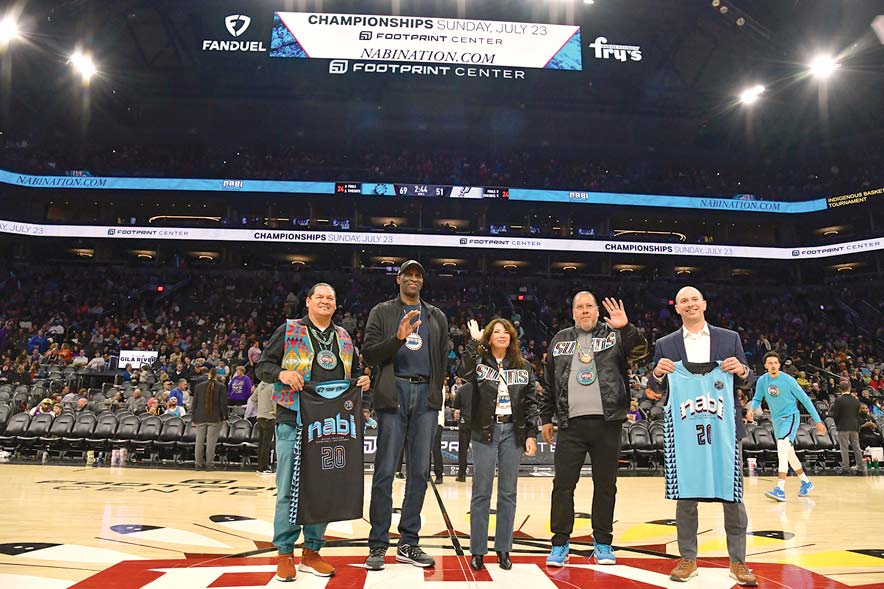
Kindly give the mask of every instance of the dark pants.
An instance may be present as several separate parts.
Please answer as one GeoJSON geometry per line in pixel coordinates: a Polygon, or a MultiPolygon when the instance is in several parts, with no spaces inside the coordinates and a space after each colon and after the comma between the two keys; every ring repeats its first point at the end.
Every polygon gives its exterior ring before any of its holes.
{"type": "Polygon", "coordinates": [[[258,442],[257,459],[258,461],[257,470],[270,470],[270,460],[273,438],[275,427],[275,419],[258,418],[256,424],[258,431],[258,442]]]}
{"type": "Polygon", "coordinates": [[[435,476],[442,479],[444,473],[443,466],[443,460],[441,448],[443,430],[442,426],[437,425],[435,436],[433,441],[432,452],[431,456],[433,469],[435,476]]]}
{"type": "Polygon", "coordinates": [[[621,446],[621,421],[606,421],[600,417],[578,417],[569,420],[568,427],[558,430],[554,456],[555,474],[552,497],[551,515],[552,545],[562,546],[568,541],[573,530],[575,509],[574,504],[574,493],[587,452],[589,453],[592,465],[593,494],[591,515],[594,541],[600,544],[611,544],[613,539],[613,521],[616,493],[616,483],[619,457],[621,446]]]}
{"type": "Polygon", "coordinates": [[[426,492],[431,448],[437,424],[437,412],[427,406],[429,384],[415,384],[396,379],[400,407],[395,411],[377,411],[378,427],[377,448],[369,511],[371,526],[369,537],[369,547],[388,547],[393,504],[392,484],[398,458],[403,445],[407,448],[408,458],[405,492],[398,530],[400,535],[399,544],[418,545],[422,509],[426,492]]]}
{"type": "Polygon", "coordinates": [[[458,461],[458,477],[465,477],[467,469],[469,447],[471,438],[471,433],[470,429],[460,429],[459,434],[458,461]]]}

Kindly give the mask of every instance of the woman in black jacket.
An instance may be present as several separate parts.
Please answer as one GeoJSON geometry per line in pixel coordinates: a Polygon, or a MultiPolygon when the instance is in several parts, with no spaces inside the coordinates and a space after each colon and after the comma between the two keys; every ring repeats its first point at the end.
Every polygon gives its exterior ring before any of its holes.
{"type": "Polygon", "coordinates": [[[494,319],[481,332],[475,319],[467,324],[472,338],[460,360],[459,376],[473,384],[471,432],[474,468],[470,511],[471,527],[470,539],[471,567],[478,571],[484,567],[483,559],[487,551],[491,496],[495,467],[499,471],[496,519],[495,546],[500,567],[509,570],[512,566],[509,556],[512,544],[517,494],[518,471],[522,452],[531,457],[536,454],[537,419],[539,414],[535,389],[535,380],[530,366],[521,355],[516,330],[506,319],[494,319]]]}
{"type": "Polygon", "coordinates": [[[200,383],[195,387],[192,399],[192,414],[193,424],[196,431],[195,460],[195,470],[203,469],[210,470],[214,469],[215,449],[222,425],[228,414],[228,403],[226,386],[218,380],[216,369],[210,369],[208,380],[200,383]]]}

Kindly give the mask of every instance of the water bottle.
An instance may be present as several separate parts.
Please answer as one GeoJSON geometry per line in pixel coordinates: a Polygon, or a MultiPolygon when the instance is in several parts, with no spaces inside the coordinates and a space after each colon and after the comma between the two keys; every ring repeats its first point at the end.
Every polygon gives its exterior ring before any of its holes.
{"type": "Polygon", "coordinates": [[[95,455],[93,450],[88,450],[86,454],[86,465],[90,465],[94,464],[95,460],[95,455]]]}
{"type": "Polygon", "coordinates": [[[48,463],[49,459],[48,451],[43,450],[42,455],[41,461],[43,465],[44,464],[48,463]]]}
{"type": "Polygon", "coordinates": [[[119,449],[115,448],[112,450],[111,461],[111,466],[119,466],[120,464],[120,456],[119,449]]]}
{"type": "Polygon", "coordinates": [[[96,466],[100,466],[102,465],[104,461],[105,453],[100,451],[96,458],[95,465],[96,466]]]}
{"type": "Polygon", "coordinates": [[[757,476],[757,459],[753,457],[748,458],[748,468],[750,476],[757,476]]]}
{"type": "Polygon", "coordinates": [[[126,466],[128,458],[128,451],[126,447],[120,449],[120,466],[126,466]]]}

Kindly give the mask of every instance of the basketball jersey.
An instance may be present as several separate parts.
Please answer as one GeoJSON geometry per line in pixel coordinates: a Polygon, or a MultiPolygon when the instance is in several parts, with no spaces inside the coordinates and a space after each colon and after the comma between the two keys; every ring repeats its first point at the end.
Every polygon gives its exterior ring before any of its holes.
{"type": "Polygon", "coordinates": [[[742,502],[742,473],[735,421],[733,395],[733,376],[721,370],[719,362],[701,363],[675,362],[675,372],[668,374],[669,397],[664,408],[664,464],[667,499],[687,499],[738,502],[742,502]]]}
{"type": "Polygon", "coordinates": [[[363,494],[363,447],[364,427],[361,403],[362,392],[352,379],[305,384],[300,394],[301,428],[301,449],[298,487],[297,500],[293,502],[297,510],[292,519],[300,525],[357,519],[362,518],[363,494]]]}

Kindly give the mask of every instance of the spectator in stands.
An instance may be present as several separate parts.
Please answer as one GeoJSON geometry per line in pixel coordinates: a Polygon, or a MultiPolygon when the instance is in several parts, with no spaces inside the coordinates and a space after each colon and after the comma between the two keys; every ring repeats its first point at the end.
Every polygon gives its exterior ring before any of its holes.
{"type": "Polygon", "coordinates": [[[141,388],[135,388],[132,395],[128,400],[127,404],[127,408],[134,414],[142,413],[146,410],[147,402],[142,393],[141,388]]]}
{"type": "Polygon", "coordinates": [[[868,383],[869,387],[877,391],[884,393],[884,379],[881,375],[879,370],[875,369],[872,373],[871,377],[868,383]]]}
{"type": "Polygon", "coordinates": [[[237,366],[234,374],[227,387],[228,401],[230,405],[241,405],[245,404],[251,395],[252,387],[252,380],[246,375],[244,366],[237,366]]]}
{"type": "Polygon", "coordinates": [[[377,421],[373,418],[372,418],[370,409],[367,407],[363,407],[363,417],[364,421],[365,429],[370,429],[377,430],[377,421]]]}
{"type": "Polygon", "coordinates": [[[176,401],[178,406],[181,407],[185,405],[184,393],[188,388],[188,381],[184,379],[180,379],[176,388],[169,390],[168,395],[167,402],[172,400],[174,398],[176,401]]]}
{"type": "Polygon", "coordinates": [[[637,400],[633,398],[630,402],[630,407],[627,413],[627,420],[631,422],[637,422],[642,420],[643,418],[641,411],[639,409],[637,400]]]}
{"type": "Polygon", "coordinates": [[[862,452],[859,442],[859,422],[861,403],[852,393],[849,380],[842,380],[839,386],[841,394],[830,408],[829,415],[835,421],[841,457],[841,474],[850,474],[849,449],[852,449],[857,463],[857,474],[863,474],[866,468],[862,456],[862,452]]]}
{"type": "Polygon", "coordinates": [[[75,404],[77,396],[71,389],[69,385],[64,385],[61,392],[62,396],[62,400],[61,400],[63,404],[75,404]]]}
{"type": "Polygon", "coordinates": [[[38,330],[37,333],[30,337],[27,344],[27,349],[28,353],[32,353],[36,350],[41,353],[45,352],[47,348],[47,339],[42,330],[38,330]]]}
{"type": "Polygon", "coordinates": [[[80,350],[77,356],[74,357],[70,365],[76,370],[84,368],[88,365],[89,360],[86,354],[86,350],[80,350]]]}
{"type": "Polygon", "coordinates": [[[147,399],[147,413],[158,416],[164,414],[164,409],[157,398],[156,397],[147,399]]]}
{"type": "Polygon", "coordinates": [[[187,412],[184,407],[178,405],[177,397],[170,397],[167,403],[165,414],[172,415],[178,417],[183,417],[187,412]]]}
{"type": "Polygon", "coordinates": [[[18,365],[14,374],[9,379],[11,384],[30,386],[33,384],[33,377],[27,365],[23,364],[18,365]]]}
{"type": "Polygon", "coordinates": [[[96,351],[94,356],[87,364],[86,368],[95,371],[103,371],[106,366],[106,362],[100,351],[96,351]]]}
{"type": "Polygon", "coordinates": [[[109,407],[111,411],[117,411],[126,408],[126,401],[122,392],[118,391],[114,395],[112,399],[110,400],[109,407]]]}
{"type": "Polygon", "coordinates": [[[78,398],[76,406],[74,412],[77,415],[87,412],[91,412],[92,408],[87,398],[82,396],[78,398]]]}
{"type": "Polygon", "coordinates": [[[61,404],[57,403],[55,404],[54,404],[52,409],[53,415],[54,417],[58,417],[63,411],[63,407],[61,404]]]}
{"type": "Polygon", "coordinates": [[[229,371],[224,360],[218,360],[215,369],[217,374],[217,378],[222,382],[226,380],[229,374],[229,371]]]}
{"type": "MultiPolygon", "coordinates": [[[[196,429],[195,464],[195,470],[214,470],[215,449],[223,422],[227,417],[228,410],[227,395],[224,385],[219,381],[216,369],[212,369],[209,373],[208,380],[199,384],[194,390],[192,410],[194,428],[196,429]]],[[[170,407],[167,411],[168,414],[176,403],[176,397],[170,397],[170,407]]]]}
{"type": "Polygon", "coordinates": [[[124,371],[122,375],[123,382],[130,382],[133,378],[133,368],[131,363],[127,363],[125,367],[124,371]]]}
{"type": "Polygon", "coordinates": [[[859,435],[861,448],[876,447],[884,447],[884,440],[876,423],[865,406],[861,405],[859,417],[860,428],[859,435]]]}
{"type": "Polygon", "coordinates": [[[52,414],[52,404],[51,399],[44,398],[41,402],[30,410],[29,413],[32,417],[37,415],[44,414],[52,414]]]}

